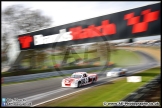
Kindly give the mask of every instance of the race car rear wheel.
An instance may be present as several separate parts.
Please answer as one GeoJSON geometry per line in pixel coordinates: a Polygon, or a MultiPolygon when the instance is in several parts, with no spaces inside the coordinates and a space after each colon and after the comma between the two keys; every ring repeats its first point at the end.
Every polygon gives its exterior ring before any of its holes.
{"type": "Polygon", "coordinates": [[[80,88],[81,86],[81,82],[78,82],[78,87],[76,88],[80,88]]]}
{"type": "Polygon", "coordinates": [[[93,78],[92,81],[92,83],[95,83],[96,82],[96,78],[93,78]]]}
{"type": "Polygon", "coordinates": [[[128,76],[127,72],[125,72],[125,76],[128,76]]]}

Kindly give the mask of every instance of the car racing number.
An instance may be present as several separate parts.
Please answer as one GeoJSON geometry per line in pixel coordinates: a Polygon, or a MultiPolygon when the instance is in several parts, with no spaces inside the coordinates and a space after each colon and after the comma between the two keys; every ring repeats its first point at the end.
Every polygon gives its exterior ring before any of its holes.
{"type": "Polygon", "coordinates": [[[82,84],[86,83],[85,82],[85,78],[82,78],[81,81],[82,84]]]}
{"type": "Polygon", "coordinates": [[[81,79],[82,84],[88,83],[88,77],[85,77],[81,79]]]}
{"type": "Polygon", "coordinates": [[[88,77],[85,77],[85,83],[88,83],[88,77]]]}

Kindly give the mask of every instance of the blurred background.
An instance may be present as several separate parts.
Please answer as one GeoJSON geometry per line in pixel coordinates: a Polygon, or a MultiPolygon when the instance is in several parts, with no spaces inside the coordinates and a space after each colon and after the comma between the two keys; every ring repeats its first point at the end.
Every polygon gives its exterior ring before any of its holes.
{"type": "MultiPolygon", "coordinates": [[[[143,63],[140,56],[133,51],[139,50],[143,51],[153,56],[158,62],[161,69],[161,35],[141,37],[139,38],[133,38],[101,42],[97,42],[67,46],[63,46],[52,48],[51,47],[24,51],[24,53],[21,53],[17,37],[18,35],[25,34],[30,32],[37,31],[47,28],[53,27],[70,23],[100,16],[118,12],[135,8],[155,3],[159,3],[159,1],[135,2],[49,2],[10,2],[2,1],[1,14],[1,66],[1,73],[2,77],[9,77],[23,75],[42,73],[50,72],[54,72],[58,70],[67,70],[87,68],[106,66],[111,68],[118,67],[136,66],[143,63]]],[[[140,84],[144,84],[143,82],[140,84]]]]}
{"type": "MultiPolygon", "coordinates": [[[[85,2],[87,3],[81,2],[57,2],[53,3],[49,2],[2,2],[2,29],[1,46],[2,44],[1,51],[1,55],[2,71],[7,71],[15,61],[19,55],[20,51],[18,47],[18,43],[17,38],[18,35],[33,31],[60,25],[69,23],[85,19],[103,15],[118,12],[118,11],[130,9],[154,3],[158,3],[156,2],[102,2],[85,2]],[[76,13],[73,12],[74,8],[78,12],[76,13]],[[48,8],[44,7],[45,3],[48,8]],[[72,16],[75,14],[75,17],[72,16]],[[54,10],[59,10],[59,13],[58,11],[54,10]],[[69,14],[68,16],[68,12],[70,12],[69,14]],[[111,5],[114,4],[115,3],[115,5],[111,5]]],[[[52,50],[44,49],[37,51],[35,50],[29,51],[21,61],[22,62],[20,67],[25,68],[33,68],[35,69],[39,67],[46,68],[52,68],[54,64],[55,65],[60,63],[62,58],[63,57],[57,56],[53,58],[57,59],[52,61],[50,57],[50,53],[55,54],[63,53],[66,52],[63,48],[51,49],[52,50]]],[[[132,43],[128,43],[129,39],[110,41],[110,42],[112,46],[125,46],[129,45],[134,46],[160,46],[161,40],[160,36],[152,36],[150,37],[138,38],[134,38],[132,43]]],[[[96,43],[90,43],[88,44],[73,46],[75,50],[84,53],[85,51],[85,47],[83,46],[87,46],[92,49],[94,48],[96,43]]],[[[93,58],[93,57],[95,52],[91,54],[88,55],[93,58]]],[[[98,49],[98,53],[102,53],[98,49]]],[[[74,60],[70,59],[71,63],[74,60]]],[[[95,58],[100,55],[98,54],[98,55],[94,57],[95,58]]],[[[80,58],[84,59],[83,58],[82,55],[80,58]]],[[[65,46],[64,49],[66,49],[65,46]]]]}

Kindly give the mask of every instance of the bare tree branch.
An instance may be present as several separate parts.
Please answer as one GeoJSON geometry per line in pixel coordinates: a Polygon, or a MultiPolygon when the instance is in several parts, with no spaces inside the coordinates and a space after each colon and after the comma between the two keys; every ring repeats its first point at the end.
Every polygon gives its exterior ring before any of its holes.
{"type": "MultiPolygon", "coordinates": [[[[6,8],[6,9],[2,11],[2,21],[4,24],[3,23],[2,28],[6,28],[6,32],[5,30],[3,31],[5,36],[4,35],[4,43],[6,42],[5,39],[6,38],[10,35],[12,34],[12,36],[16,36],[20,34],[22,34],[33,31],[38,30],[43,28],[48,27],[52,24],[52,22],[51,18],[44,15],[42,13],[40,10],[32,10],[29,8],[25,7],[21,5],[13,5],[6,8]]],[[[30,65],[33,66],[35,61],[32,60],[36,60],[32,57],[35,57],[35,51],[33,50],[29,50],[28,53],[30,55],[31,63],[30,65]]],[[[7,49],[9,48],[8,45],[4,49],[8,50],[7,49]]],[[[44,56],[45,59],[45,57],[42,53],[42,57],[41,60],[44,56]]],[[[38,52],[37,54],[39,54],[38,52]]]]}

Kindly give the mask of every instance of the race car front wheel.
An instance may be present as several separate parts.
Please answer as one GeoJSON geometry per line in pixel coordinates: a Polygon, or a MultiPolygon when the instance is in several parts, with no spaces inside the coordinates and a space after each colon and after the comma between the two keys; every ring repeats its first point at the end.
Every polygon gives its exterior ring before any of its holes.
{"type": "Polygon", "coordinates": [[[76,88],[80,88],[81,86],[81,82],[78,82],[78,87],[76,88]]]}

